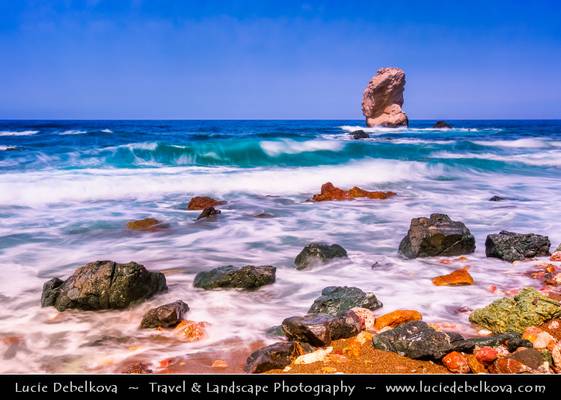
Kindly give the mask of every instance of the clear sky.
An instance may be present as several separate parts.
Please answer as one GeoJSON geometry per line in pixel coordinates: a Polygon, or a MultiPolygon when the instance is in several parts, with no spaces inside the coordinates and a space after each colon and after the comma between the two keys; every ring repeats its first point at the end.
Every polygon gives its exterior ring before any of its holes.
{"type": "Polygon", "coordinates": [[[260,0],[246,1],[100,0],[78,1],[0,0],[0,118],[38,118],[111,119],[126,118],[247,119],[304,118],[333,119],[362,118],[360,104],[362,92],[370,77],[382,66],[399,66],[406,71],[405,109],[411,118],[561,118],[561,1],[526,1],[454,1],[358,0],[322,1],[260,0]]]}

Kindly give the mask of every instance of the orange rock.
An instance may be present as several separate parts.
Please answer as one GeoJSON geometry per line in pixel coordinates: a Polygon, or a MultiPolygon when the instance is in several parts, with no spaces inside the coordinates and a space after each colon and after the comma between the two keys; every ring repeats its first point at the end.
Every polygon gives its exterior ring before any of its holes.
{"type": "Polygon", "coordinates": [[[442,358],[442,362],[448,369],[450,371],[454,373],[469,373],[471,370],[466,357],[462,353],[454,351],[454,352],[449,353],[444,357],[442,358]]]}
{"type": "Polygon", "coordinates": [[[443,265],[451,265],[454,261],[450,259],[442,259],[438,261],[440,262],[439,263],[443,265]]]}
{"type": "Polygon", "coordinates": [[[551,261],[561,261],[561,251],[557,251],[553,253],[550,258],[551,261]]]}
{"type": "Polygon", "coordinates": [[[468,272],[467,268],[463,268],[456,270],[449,274],[436,277],[432,279],[433,284],[437,286],[451,286],[468,285],[472,285],[474,281],[472,277],[468,272]]]}
{"type": "Polygon", "coordinates": [[[361,346],[359,342],[354,340],[352,342],[351,340],[347,346],[343,348],[343,354],[350,357],[358,357],[360,354],[361,350],[361,346]]]}
{"type": "Polygon", "coordinates": [[[484,365],[478,360],[476,356],[475,356],[471,354],[470,355],[466,355],[467,361],[469,366],[472,373],[477,374],[486,373],[488,372],[484,365]]]}
{"type": "Polygon", "coordinates": [[[495,361],[492,367],[492,372],[500,374],[517,374],[522,373],[531,372],[531,368],[514,359],[510,358],[500,358],[495,361]]]}
{"type": "Polygon", "coordinates": [[[397,194],[393,192],[367,191],[356,186],[347,191],[336,187],[330,182],[329,182],[322,185],[320,193],[313,196],[312,200],[317,202],[322,201],[334,201],[351,200],[356,198],[385,199],[395,196],[397,194]]]}
{"type": "Polygon", "coordinates": [[[544,282],[548,285],[555,286],[560,286],[561,284],[561,272],[556,272],[558,273],[549,273],[545,274],[544,278],[544,282]]]}
{"type": "Polygon", "coordinates": [[[375,329],[378,331],[386,327],[395,327],[401,324],[411,321],[420,320],[422,319],[422,315],[420,312],[413,310],[397,310],[392,312],[388,313],[376,318],[375,323],[375,329]]]}
{"type": "Polygon", "coordinates": [[[474,355],[478,361],[485,365],[491,364],[493,362],[497,359],[498,355],[498,351],[494,348],[488,346],[484,346],[484,347],[479,348],[474,351],[474,355]]]}
{"type": "Polygon", "coordinates": [[[226,368],[228,367],[228,363],[226,361],[222,360],[216,360],[212,363],[211,367],[214,368],[220,368],[218,369],[226,368]]]}
{"type": "Polygon", "coordinates": [[[160,221],[154,218],[145,218],[145,219],[129,221],[127,224],[127,228],[131,230],[152,230],[157,229],[159,225],[161,225],[160,221]]]}
{"type": "Polygon", "coordinates": [[[192,342],[201,340],[207,337],[206,328],[208,324],[205,322],[199,322],[187,320],[183,320],[176,326],[175,330],[179,335],[181,339],[185,340],[188,342],[192,342]]]}
{"type": "Polygon", "coordinates": [[[191,199],[188,204],[187,209],[192,210],[202,210],[208,207],[213,207],[224,204],[227,202],[214,199],[210,197],[204,196],[196,196],[191,199]]]}
{"type": "Polygon", "coordinates": [[[149,365],[149,364],[146,363],[141,361],[137,361],[127,365],[123,367],[121,371],[119,371],[120,373],[129,374],[149,374],[153,372],[149,365]]]}

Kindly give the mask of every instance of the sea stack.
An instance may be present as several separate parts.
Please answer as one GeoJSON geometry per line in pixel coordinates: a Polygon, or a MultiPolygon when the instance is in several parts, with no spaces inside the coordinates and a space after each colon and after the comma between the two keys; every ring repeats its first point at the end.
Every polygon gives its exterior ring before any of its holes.
{"type": "Polygon", "coordinates": [[[408,126],[408,120],[407,116],[402,110],[404,99],[405,73],[401,68],[387,67],[378,70],[376,75],[371,79],[363,94],[362,105],[362,110],[365,117],[367,126],[372,127],[378,126],[387,127],[395,127],[408,126]]]}

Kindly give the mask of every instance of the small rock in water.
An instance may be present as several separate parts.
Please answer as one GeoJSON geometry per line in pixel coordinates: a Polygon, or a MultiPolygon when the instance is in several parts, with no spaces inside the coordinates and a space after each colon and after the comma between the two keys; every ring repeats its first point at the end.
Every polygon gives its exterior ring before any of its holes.
{"type": "Polygon", "coordinates": [[[411,321],[400,325],[393,329],[381,333],[373,337],[373,345],[376,349],[398,353],[414,359],[430,359],[439,360],[445,355],[453,350],[453,340],[449,334],[437,331],[422,321],[411,321]]]}
{"type": "Polygon", "coordinates": [[[490,200],[488,201],[497,202],[511,200],[508,198],[495,195],[488,199],[490,200]]]}
{"type": "Polygon", "coordinates": [[[248,358],[244,367],[244,371],[248,373],[261,373],[273,369],[281,369],[289,365],[298,354],[297,347],[294,341],[290,341],[288,342],[278,342],[260,349],[252,353],[248,358]]]}
{"type": "Polygon", "coordinates": [[[145,218],[145,219],[129,221],[127,224],[127,228],[131,230],[146,231],[152,231],[166,227],[160,221],[154,218],[145,218]]]}
{"type": "Polygon", "coordinates": [[[203,219],[208,218],[215,217],[220,214],[221,214],[221,211],[213,207],[206,207],[196,219],[197,221],[203,219]]]}
{"type": "Polygon", "coordinates": [[[469,320],[474,323],[490,330],[495,333],[516,332],[521,334],[527,328],[531,326],[538,326],[551,319],[561,316],[561,307],[559,303],[542,294],[533,288],[524,288],[520,293],[512,298],[506,298],[498,299],[486,307],[476,310],[470,315],[469,320]]]}
{"type": "Polygon", "coordinates": [[[337,244],[317,243],[311,243],[305,246],[303,250],[297,255],[294,262],[298,270],[303,269],[311,266],[323,264],[338,258],[347,258],[347,253],[344,248],[337,244]]]}
{"type": "Polygon", "coordinates": [[[356,140],[369,138],[369,134],[366,132],[362,130],[356,130],[350,133],[350,135],[356,140]]]}
{"type": "Polygon", "coordinates": [[[361,321],[354,315],[350,314],[335,317],[327,314],[308,314],[304,316],[298,316],[286,318],[282,323],[283,330],[288,338],[287,339],[310,344],[319,347],[328,345],[334,340],[351,337],[357,335],[361,329],[361,321]]]}
{"type": "Polygon", "coordinates": [[[441,120],[438,120],[433,126],[433,128],[438,129],[449,129],[453,128],[453,126],[445,121],[441,120]]]}
{"type": "Polygon", "coordinates": [[[189,311],[189,306],[181,300],[177,300],[177,301],[160,306],[149,310],[143,317],[140,327],[144,329],[149,328],[155,328],[162,327],[167,328],[176,326],[182,319],[184,314],[189,311]]]}
{"type": "Polygon", "coordinates": [[[313,196],[311,200],[316,202],[327,201],[339,201],[352,200],[358,198],[363,198],[383,200],[395,196],[396,193],[388,191],[389,192],[375,191],[367,191],[356,186],[347,191],[334,186],[330,181],[322,185],[320,193],[313,196]]]}
{"type": "Polygon", "coordinates": [[[175,332],[177,333],[179,338],[188,342],[192,342],[199,341],[207,337],[206,328],[209,325],[205,322],[200,322],[188,320],[182,320],[175,328],[175,332]]]}
{"type": "Polygon", "coordinates": [[[355,307],[365,308],[371,310],[375,310],[382,307],[382,303],[378,301],[374,293],[370,292],[366,293],[357,287],[351,287],[331,286],[323,289],[320,297],[315,300],[308,313],[325,313],[333,316],[342,314],[355,307]]]}
{"type": "Polygon", "coordinates": [[[475,249],[475,239],[467,227],[461,222],[451,220],[446,214],[432,214],[429,218],[421,217],[412,219],[408,233],[402,240],[399,247],[399,253],[408,258],[443,256],[455,256],[465,254],[473,253],[475,249]]]}
{"type": "Polygon", "coordinates": [[[276,278],[276,267],[270,266],[253,266],[249,265],[243,267],[227,266],[216,268],[209,271],[199,272],[194,279],[194,287],[206,289],[227,288],[236,288],[249,290],[258,288],[262,286],[274,283],[276,278]]]}
{"type": "Polygon", "coordinates": [[[417,321],[422,319],[422,314],[415,310],[398,310],[385,314],[377,318],[375,322],[375,329],[379,331],[387,327],[393,328],[407,322],[413,321],[417,321]]]}
{"type": "Polygon", "coordinates": [[[498,234],[492,234],[488,235],[485,243],[486,249],[486,256],[500,259],[511,262],[536,257],[550,255],[549,251],[551,244],[548,237],[531,233],[529,234],[522,234],[505,231],[502,231],[498,234]]]}
{"type": "Polygon", "coordinates": [[[433,284],[437,286],[455,286],[472,285],[474,281],[472,277],[468,272],[467,268],[462,268],[457,270],[456,270],[449,274],[436,277],[432,279],[433,284]]]}
{"type": "Polygon", "coordinates": [[[225,201],[217,200],[210,197],[204,196],[196,196],[191,199],[188,204],[187,209],[190,210],[203,210],[209,207],[214,207],[225,204],[225,201]]]}
{"type": "Polygon", "coordinates": [[[463,354],[459,352],[454,351],[449,353],[442,358],[442,363],[447,367],[450,372],[457,373],[465,374],[471,371],[468,361],[467,357],[463,354]]]}
{"type": "Polygon", "coordinates": [[[122,309],[133,303],[149,298],[158,293],[167,289],[165,276],[159,272],[150,272],[143,266],[134,262],[126,264],[121,264],[111,261],[98,261],[81,266],[64,282],[57,278],[52,279],[44,285],[41,299],[43,307],[54,306],[59,312],[68,309],[94,310],[111,309],[122,309]]]}

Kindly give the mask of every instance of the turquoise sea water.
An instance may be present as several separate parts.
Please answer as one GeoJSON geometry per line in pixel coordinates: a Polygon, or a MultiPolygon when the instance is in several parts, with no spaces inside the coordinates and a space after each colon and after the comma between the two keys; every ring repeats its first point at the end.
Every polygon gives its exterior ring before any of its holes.
{"type": "MultiPolygon", "coordinates": [[[[0,281],[0,337],[19,337],[17,346],[9,340],[0,342],[0,372],[115,371],[130,358],[144,360],[156,369],[161,358],[190,356],[195,359],[187,368],[204,370],[215,352],[243,356],[252,343],[273,341],[264,331],[289,316],[304,313],[324,286],[345,284],[376,292],[387,313],[397,308],[419,309],[429,322],[448,323],[464,333],[474,333],[461,309],[479,307],[519,286],[540,284],[524,275],[533,262],[512,265],[484,258],[484,236],[505,229],[549,235],[555,247],[561,242],[559,199],[561,195],[561,121],[451,121],[455,129],[431,129],[433,121],[413,121],[408,129],[363,128],[363,121],[0,121],[0,264],[7,279],[0,281]],[[78,266],[100,258],[124,262],[134,260],[152,269],[165,270],[171,291],[129,310],[98,313],[58,312],[38,307],[42,282],[54,276],[66,277],[78,266]],[[466,223],[477,238],[477,250],[467,263],[477,284],[462,288],[434,287],[429,279],[464,265],[445,265],[436,259],[406,261],[397,256],[397,247],[412,218],[440,211],[466,223]],[[210,322],[208,338],[200,342],[164,341],[137,329],[142,313],[152,306],[180,298],[190,305],[189,319],[210,322]],[[192,282],[195,272],[227,264],[272,264],[278,266],[277,283],[252,293],[194,290],[192,282]],[[291,262],[305,244],[313,239],[339,243],[348,250],[351,260],[308,271],[295,271],[291,262]],[[389,200],[313,204],[307,201],[327,180],[345,189],[358,184],[368,190],[394,190],[399,196],[389,200]],[[194,221],[197,213],[185,209],[190,196],[209,195],[229,201],[216,221],[194,221]],[[160,232],[136,233],[126,231],[126,221],[151,216],[166,222],[170,228],[160,232]],[[361,128],[370,134],[369,140],[353,140],[348,133],[361,128]],[[493,195],[507,197],[505,202],[488,202],[493,195]],[[263,211],[273,218],[254,218],[263,211]],[[103,347],[91,345],[103,339],[103,347]]],[[[233,359],[231,370],[240,370],[233,359]]]]}

